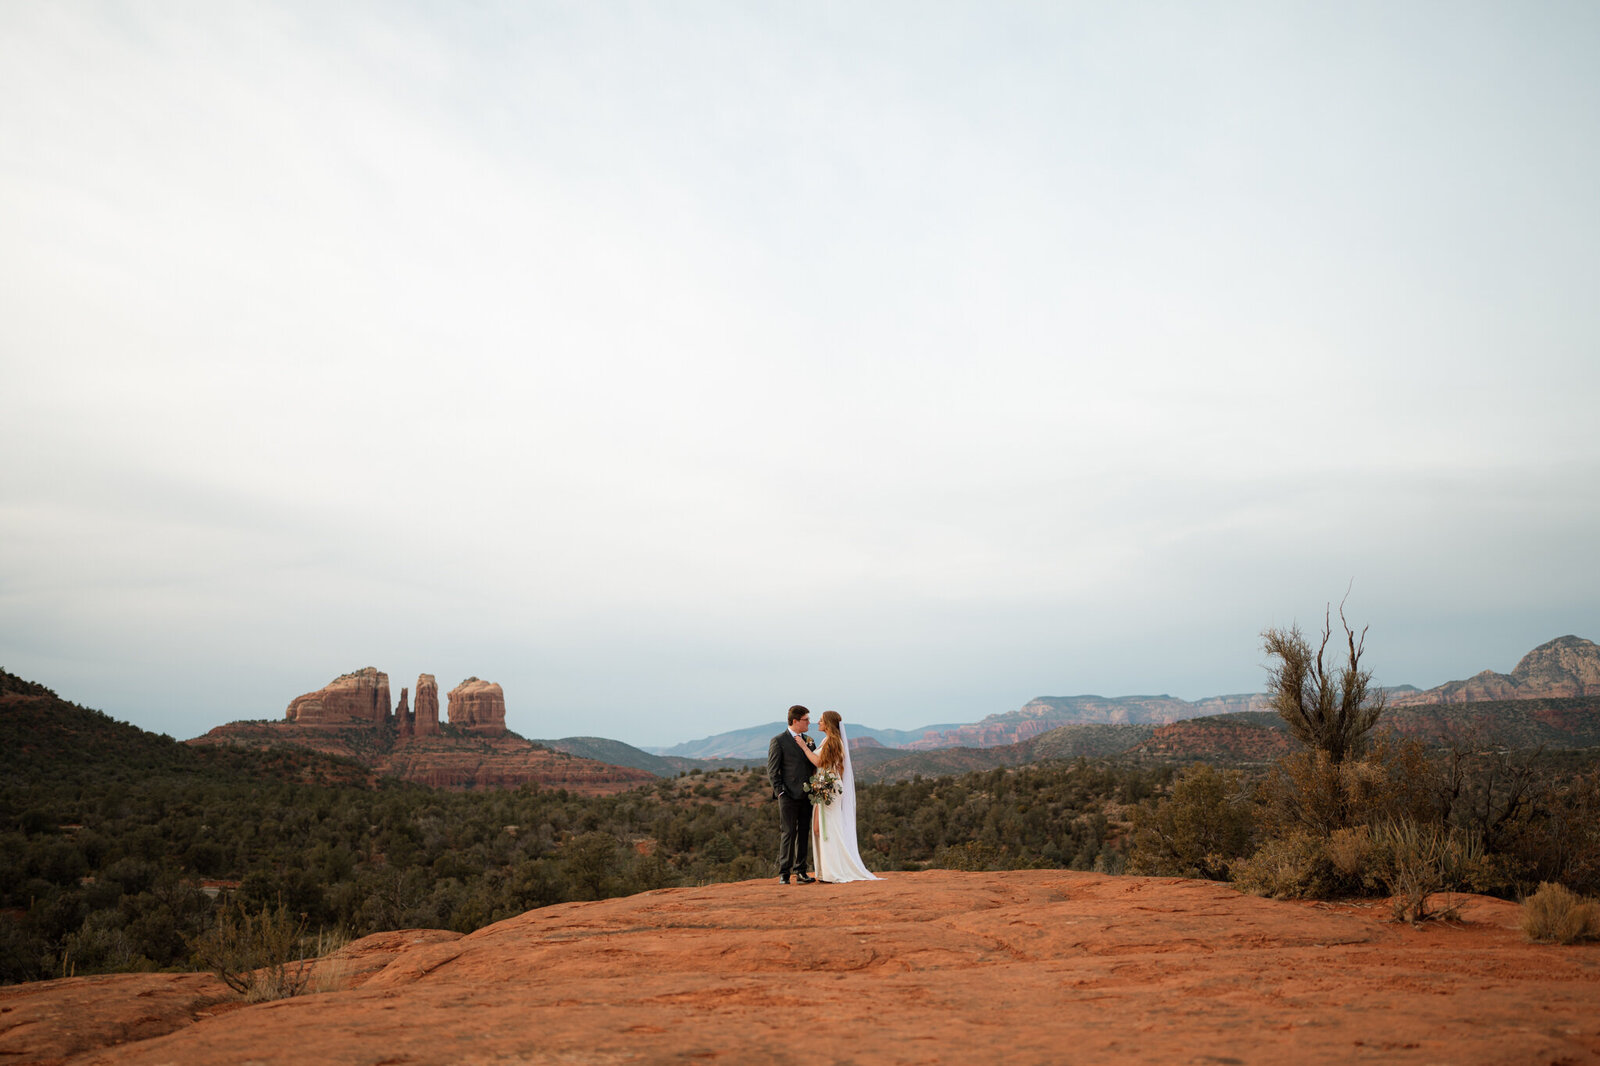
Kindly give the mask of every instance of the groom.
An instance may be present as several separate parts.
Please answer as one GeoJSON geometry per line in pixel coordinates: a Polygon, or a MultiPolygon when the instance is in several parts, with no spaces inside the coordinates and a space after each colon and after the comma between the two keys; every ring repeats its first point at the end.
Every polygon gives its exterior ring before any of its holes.
{"type": "Polygon", "coordinates": [[[809,884],[816,880],[808,874],[808,846],[812,817],[812,806],[804,791],[804,785],[814,772],[814,766],[797,747],[797,740],[813,751],[816,747],[807,733],[810,722],[808,709],[796,704],[788,709],[788,729],[771,740],[767,760],[768,776],[779,802],[781,832],[779,862],[780,884],[789,884],[792,870],[798,883],[809,884]]]}

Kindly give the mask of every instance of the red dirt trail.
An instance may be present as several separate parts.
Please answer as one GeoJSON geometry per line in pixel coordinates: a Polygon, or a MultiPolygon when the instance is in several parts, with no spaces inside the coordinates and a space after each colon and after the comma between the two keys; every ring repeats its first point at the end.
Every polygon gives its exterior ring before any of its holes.
{"type": "Polygon", "coordinates": [[[1051,871],[894,873],[877,883],[783,887],[768,881],[669,890],[532,911],[464,937],[432,929],[377,934],[324,961],[319,983],[337,989],[271,1003],[238,1006],[210,975],[122,975],[61,980],[0,989],[0,1064],[266,1064],[745,1063],[802,1066],[818,1063],[1271,1063],[1600,1064],[1600,945],[1557,947],[1525,943],[1514,903],[1464,896],[1460,921],[1413,927],[1392,922],[1387,906],[1270,902],[1212,882],[1051,871]]]}

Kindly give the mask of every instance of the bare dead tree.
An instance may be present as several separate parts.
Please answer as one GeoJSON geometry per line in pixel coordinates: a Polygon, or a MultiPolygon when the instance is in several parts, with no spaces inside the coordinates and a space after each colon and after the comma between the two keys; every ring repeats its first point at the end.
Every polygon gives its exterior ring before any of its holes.
{"type": "Polygon", "coordinates": [[[1265,652],[1278,662],[1268,670],[1272,705],[1296,739],[1311,748],[1325,753],[1334,765],[1362,752],[1366,738],[1387,705],[1383,691],[1371,687],[1371,671],[1361,667],[1366,627],[1357,635],[1346,622],[1342,602],[1340,616],[1348,650],[1344,665],[1337,667],[1327,662],[1327,650],[1332,636],[1330,604],[1319,643],[1314,651],[1296,624],[1286,630],[1274,627],[1263,632],[1265,652]]]}
{"type": "Polygon", "coordinates": [[[1533,807],[1539,790],[1537,762],[1544,749],[1542,744],[1536,750],[1519,758],[1505,749],[1492,750],[1484,753],[1486,766],[1467,807],[1467,825],[1481,834],[1486,846],[1499,848],[1504,846],[1504,837],[1517,817],[1533,807]]]}

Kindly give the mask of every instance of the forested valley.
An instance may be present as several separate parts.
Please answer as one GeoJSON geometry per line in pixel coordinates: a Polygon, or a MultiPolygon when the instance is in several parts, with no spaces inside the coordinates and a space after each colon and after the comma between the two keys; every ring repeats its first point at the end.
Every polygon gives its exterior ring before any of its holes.
{"type": "MultiPolygon", "coordinates": [[[[608,797],[579,796],[529,785],[513,791],[449,792],[370,777],[364,767],[304,752],[192,748],[57,699],[47,689],[4,674],[4,781],[0,794],[0,978],[7,982],[112,971],[197,968],[196,943],[229,907],[257,912],[283,905],[315,932],[357,937],[389,928],[432,927],[466,932],[535,907],[666,887],[766,877],[774,873],[778,818],[761,770],[696,771],[608,797]]],[[[862,854],[873,869],[1069,867],[1118,871],[1129,806],[1165,786],[1172,770],[1079,761],[861,787],[859,797],[862,854]]]]}

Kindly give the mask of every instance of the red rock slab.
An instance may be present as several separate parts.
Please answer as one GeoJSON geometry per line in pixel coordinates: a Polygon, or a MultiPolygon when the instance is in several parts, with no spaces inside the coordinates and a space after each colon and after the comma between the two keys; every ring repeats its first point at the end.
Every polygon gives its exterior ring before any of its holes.
{"type": "Polygon", "coordinates": [[[62,1063],[81,1053],[120,1044],[140,1042],[190,1025],[214,1009],[231,1009],[234,996],[220,980],[210,974],[115,974],[30,983],[0,988],[0,1063],[62,1063]]]}
{"type": "Polygon", "coordinates": [[[1385,905],[1343,906],[1262,900],[1211,882],[1050,871],[889,875],[882,882],[783,887],[770,880],[672,890],[533,911],[466,936],[404,946],[383,967],[343,990],[241,1008],[148,1040],[103,1048],[71,1060],[85,1064],[593,1062],[932,1063],[1575,1063],[1600,1062],[1600,948],[1528,945],[1517,930],[1514,904],[1462,896],[1461,921],[1412,927],[1392,922],[1385,905]]]}
{"type": "MultiPolygon", "coordinates": [[[[138,974],[103,975],[0,987],[0,1063],[62,1063],[83,1052],[142,1041],[248,1006],[213,974],[138,974]]],[[[409,968],[427,947],[461,939],[460,933],[432,929],[386,932],[363,938],[318,962],[308,980],[309,988],[355,988],[387,969],[398,956],[407,954],[409,968]]]]}

